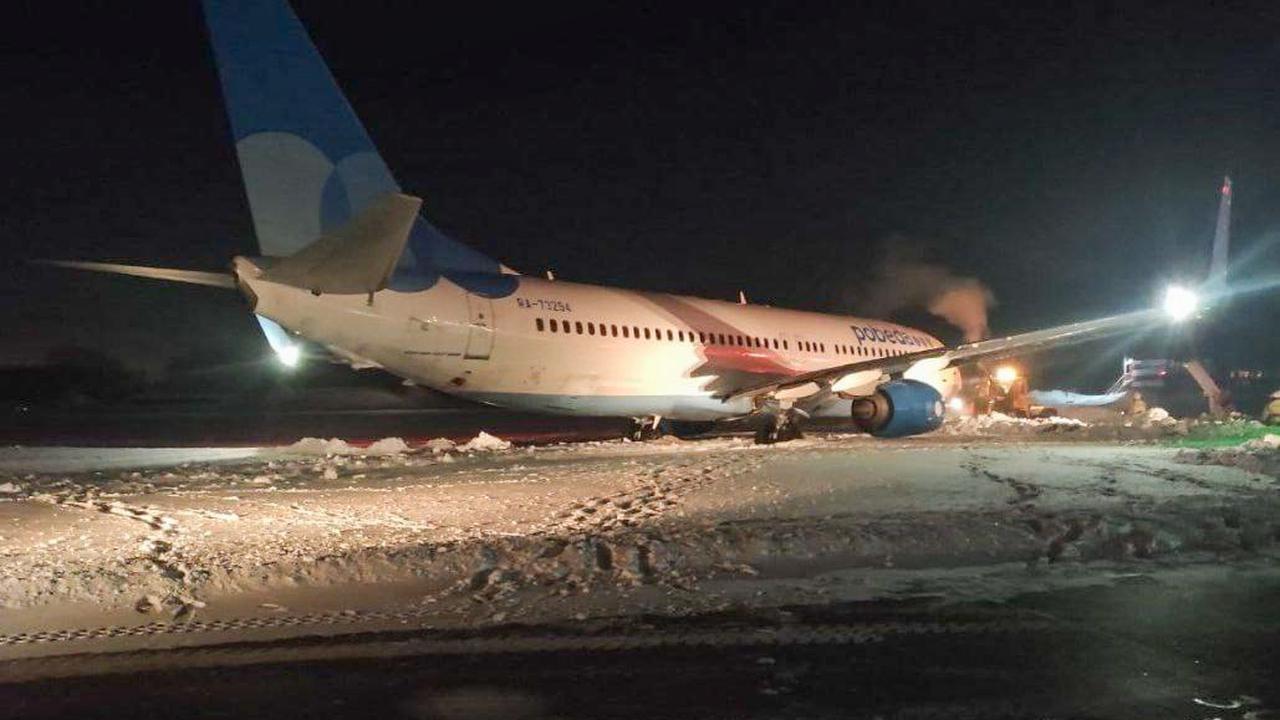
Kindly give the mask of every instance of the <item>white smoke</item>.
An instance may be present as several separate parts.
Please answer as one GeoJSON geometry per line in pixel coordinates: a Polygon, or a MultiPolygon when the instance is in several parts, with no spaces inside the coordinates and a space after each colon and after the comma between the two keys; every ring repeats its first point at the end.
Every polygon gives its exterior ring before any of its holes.
{"type": "Polygon", "coordinates": [[[861,293],[860,311],[882,317],[902,309],[921,308],[945,320],[962,331],[966,342],[984,339],[988,334],[988,310],[995,305],[995,298],[990,289],[976,278],[957,275],[946,267],[919,259],[919,251],[902,239],[894,239],[885,257],[875,268],[870,285],[861,293]]]}

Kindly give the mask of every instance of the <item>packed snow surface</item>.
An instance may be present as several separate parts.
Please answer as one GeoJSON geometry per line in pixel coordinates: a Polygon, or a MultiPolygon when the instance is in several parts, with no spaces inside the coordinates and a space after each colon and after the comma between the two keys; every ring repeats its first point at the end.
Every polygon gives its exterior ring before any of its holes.
{"type": "Polygon", "coordinates": [[[117,469],[168,466],[184,463],[201,463],[250,459],[259,453],[259,448],[100,448],[78,447],[33,447],[12,446],[0,448],[0,474],[7,472],[46,472],[50,473],[100,471],[117,469]]]}
{"type": "Polygon", "coordinates": [[[782,603],[912,592],[970,595],[1034,586],[1052,569],[1085,575],[1120,566],[1128,572],[1220,557],[1271,557],[1280,541],[1280,482],[1266,459],[1280,455],[1280,439],[1270,436],[1208,458],[1169,447],[1095,442],[1086,436],[1097,429],[1062,419],[994,418],[975,428],[893,442],[843,434],[757,447],[744,437],[644,442],[611,441],[519,448],[485,433],[459,446],[441,439],[414,448],[388,438],[377,453],[342,441],[309,439],[289,447],[226,453],[176,449],[126,457],[91,450],[24,449],[23,462],[0,471],[0,631],[28,628],[32,612],[92,608],[142,618],[188,618],[246,608],[268,615],[286,607],[314,611],[350,608],[387,593],[442,622],[572,618],[603,596],[617,599],[609,612],[675,612],[721,606],[724,591],[750,582],[745,601],[782,603]],[[1004,438],[990,438],[997,425],[1011,428],[1004,438]]]}

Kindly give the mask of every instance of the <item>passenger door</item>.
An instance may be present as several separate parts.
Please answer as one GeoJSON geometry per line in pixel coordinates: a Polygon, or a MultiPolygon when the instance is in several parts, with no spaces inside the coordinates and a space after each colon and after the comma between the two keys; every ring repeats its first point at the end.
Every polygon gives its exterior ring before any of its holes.
{"type": "Polygon", "coordinates": [[[468,293],[466,296],[469,320],[469,331],[464,358],[469,359],[489,359],[493,343],[493,337],[495,328],[494,321],[493,303],[491,299],[468,293]]]}

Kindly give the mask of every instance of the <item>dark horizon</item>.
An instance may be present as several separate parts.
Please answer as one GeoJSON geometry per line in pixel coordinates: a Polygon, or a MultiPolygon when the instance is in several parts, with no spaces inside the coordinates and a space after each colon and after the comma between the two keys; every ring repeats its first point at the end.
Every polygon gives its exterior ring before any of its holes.
{"type": "MultiPolygon", "coordinates": [[[[860,9],[833,5],[641,8],[621,4],[499,9],[495,6],[432,8],[409,2],[352,11],[340,2],[296,2],[294,6],[401,183],[440,227],[514,268],[576,281],[733,299],[741,288],[755,303],[851,313],[869,301],[857,289],[896,237],[920,247],[927,258],[989,285],[999,302],[990,320],[993,333],[1005,334],[1132,309],[1150,301],[1167,278],[1199,276],[1207,266],[1219,183],[1228,171],[1235,181],[1232,259],[1241,278],[1280,276],[1280,176],[1280,96],[1271,88],[1280,60],[1267,6],[1232,12],[1174,7],[1138,12],[1050,6],[939,8],[924,3],[860,9]]],[[[161,4],[140,18],[104,7],[23,7],[13,12],[15,40],[2,51],[0,95],[5,104],[5,259],[0,268],[6,335],[0,365],[40,361],[51,348],[71,344],[97,348],[154,371],[172,357],[226,345],[234,357],[267,353],[251,316],[233,293],[30,267],[31,258],[100,259],[219,271],[233,255],[256,250],[198,3],[161,4]]],[[[1280,295],[1240,299],[1201,333],[1201,348],[1224,364],[1277,366],[1280,295]]],[[[1039,361],[1069,379],[1115,343],[1039,361]]],[[[926,328],[954,340],[956,332],[925,317],[926,328]]]]}

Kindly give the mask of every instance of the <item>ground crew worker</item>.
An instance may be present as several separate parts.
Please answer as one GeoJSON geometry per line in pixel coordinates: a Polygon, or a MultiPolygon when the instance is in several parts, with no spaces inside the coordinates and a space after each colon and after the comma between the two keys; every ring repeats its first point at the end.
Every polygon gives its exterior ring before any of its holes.
{"type": "Polygon", "coordinates": [[[1144,414],[1148,411],[1148,407],[1140,391],[1134,391],[1130,394],[1128,411],[1131,416],[1135,416],[1144,414]]]}
{"type": "Polygon", "coordinates": [[[1280,425],[1280,389],[1271,394],[1269,400],[1262,413],[1262,420],[1265,424],[1272,425],[1280,425]]]}
{"type": "Polygon", "coordinates": [[[975,415],[989,415],[993,410],[995,399],[993,396],[993,383],[990,377],[984,375],[978,382],[975,389],[975,393],[973,405],[975,415]]]}
{"type": "Polygon", "coordinates": [[[1027,380],[1020,376],[1011,383],[1007,393],[1007,403],[1009,410],[1009,414],[1016,417],[1029,418],[1031,414],[1031,402],[1027,380]]]}

